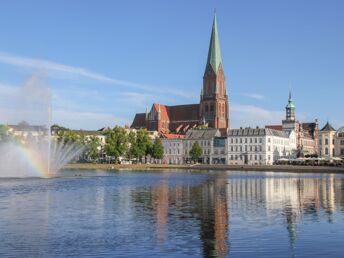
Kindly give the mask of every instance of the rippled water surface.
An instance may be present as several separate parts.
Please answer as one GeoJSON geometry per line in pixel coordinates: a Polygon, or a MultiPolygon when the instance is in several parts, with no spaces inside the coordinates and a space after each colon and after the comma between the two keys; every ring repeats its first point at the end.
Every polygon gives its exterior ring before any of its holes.
{"type": "Polygon", "coordinates": [[[246,172],[204,172],[200,173],[175,171],[153,172],[120,172],[64,171],[59,178],[49,179],[8,179],[0,178],[0,257],[198,257],[344,257],[344,175],[246,172]]]}

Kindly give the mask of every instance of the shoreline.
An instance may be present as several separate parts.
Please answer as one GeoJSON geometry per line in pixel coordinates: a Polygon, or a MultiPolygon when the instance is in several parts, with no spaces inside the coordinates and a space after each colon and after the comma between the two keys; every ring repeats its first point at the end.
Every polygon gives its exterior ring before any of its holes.
{"type": "Polygon", "coordinates": [[[157,164],[132,164],[128,165],[116,164],[103,164],[81,163],[74,163],[72,164],[67,164],[63,169],[78,170],[142,170],[152,170],[175,169],[198,170],[207,170],[230,171],[253,171],[276,172],[289,172],[312,173],[344,173],[344,167],[322,166],[305,166],[283,165],[205,165],[201,164],[197,165],[179,165],[157,164]]]}

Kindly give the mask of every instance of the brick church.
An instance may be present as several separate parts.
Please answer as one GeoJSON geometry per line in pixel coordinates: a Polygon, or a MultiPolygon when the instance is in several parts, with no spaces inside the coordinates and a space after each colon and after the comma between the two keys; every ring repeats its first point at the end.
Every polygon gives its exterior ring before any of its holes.
{"type": "Polygon", "coordinates": [[[229,128],[229,102],[226,87],[226,83],[221,56],[221,52],[217,27],[216,16],[214,16],[207,61],[203,78],[203,86],[201,92],[199,104],[191,104],[172,106],[154,103],[149,112],[141,113],[136,114],[131,127],[136,129],[145,128],[150,131],[158,131],[162,133],[176,133],[183,134],[188,130],[196,127],[200,125],[208,125],[209,127],[223,129],[229,128]]]}

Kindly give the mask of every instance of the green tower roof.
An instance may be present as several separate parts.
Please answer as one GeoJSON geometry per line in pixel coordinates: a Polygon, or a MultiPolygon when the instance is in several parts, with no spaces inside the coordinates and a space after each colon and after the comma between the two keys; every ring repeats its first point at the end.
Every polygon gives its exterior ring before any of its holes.
{"type": "Polygon", "coordinates": [[[289,97],[288,101],[287,108],[295,108],[295,106],[292,99],[291,94],[291,92],[289,92],[289,97]]]}
{"type": "Polygon", "coordinates": [[[221,55],[221,51],[220,46],[218,33],[217,26],[216,15],[215,13],[214,18],[212,28],[211,36],[208,54],[207,63],[207,67],[209,63],[213,69],[215,73],[217,73],[220,63],[222,63],[221,55]]]}

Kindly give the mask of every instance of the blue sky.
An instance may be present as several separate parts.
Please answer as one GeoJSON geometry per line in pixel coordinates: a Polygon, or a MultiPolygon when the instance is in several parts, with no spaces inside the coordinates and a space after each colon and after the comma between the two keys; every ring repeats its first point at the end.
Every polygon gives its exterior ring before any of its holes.
{"type": "Polygon", "coordinates": [[[216,9],[222,56],[230,99],[232,127],[261,125],[280,122],[283,117],[289,89],[291,89],[296,106],[298,118],[303,121],[311,121],[318,117],[321,127],[328,119],[335,127],[344,126],[343,113],[341,109],[344,92],[344,15],[344,0],[296,0],[168,1],[129,0],[123,1],[76,1],[18,1],[1,1],[0,18],[0,123],[13,123],[10,108],[7,104],[11,94],[29,78],[39,68],[45,67],[53,93],[53,121],[71,128],[97,129],[106,126],[130,124],[136,112],[142,112],[155,101],[169,105],[177,104],[198,103],[209,43],[213,14],[216,9]]]}

